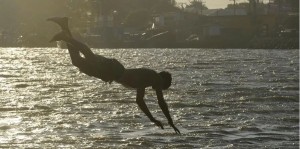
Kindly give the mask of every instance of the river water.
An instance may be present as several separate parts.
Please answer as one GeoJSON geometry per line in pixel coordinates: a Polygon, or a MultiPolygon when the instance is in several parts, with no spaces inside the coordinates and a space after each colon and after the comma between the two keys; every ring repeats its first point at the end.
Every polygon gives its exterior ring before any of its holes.
{"type": "Polygon", "coordinates": [[[171,89],[164,91],[165,100],[168,104],[175,124],[182,134],[178,136],[169,126],[157,103],[155,92],[149,88],[146,92],[145,100],[154,117],[162,121],[165,126],[164,131],[152,124],[137,106],[135,102],[135,91],[124,87],[116,83],[107,84],[98,79],[80,73],[76,67],[72,66],[67,50],[52,48],[0,48],[0,148],[207,148],[211,149],[234,148],[298,148],[299,144],[299,50],[266,50],[228,49],[92,49],[95,53],[118,59],[127,68],[134,68],[145,67],[160,71],[166,70],[172,73],[173,79],[171,89]]]}

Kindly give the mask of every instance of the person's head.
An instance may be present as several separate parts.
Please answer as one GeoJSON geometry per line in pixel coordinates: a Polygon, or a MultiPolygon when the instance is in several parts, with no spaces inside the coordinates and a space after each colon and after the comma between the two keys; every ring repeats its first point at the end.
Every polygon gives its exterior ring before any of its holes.
{"type": "Polygon", "coordinates": [[[162,89],[164,90],[168,89],[171,85],[172,79],[172,77],[170,73],[165,71],[160,72],[159,74],[161,77],[163,81],[163,84],[162,89]]]}

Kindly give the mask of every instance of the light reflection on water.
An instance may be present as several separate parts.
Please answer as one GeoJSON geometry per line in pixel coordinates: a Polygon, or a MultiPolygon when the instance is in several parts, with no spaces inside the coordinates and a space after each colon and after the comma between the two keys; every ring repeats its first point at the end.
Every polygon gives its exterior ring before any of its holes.
{"type": "Polygon", "coordinates": [[[0,48],[0,148],[143,148],[147,147],[162,148],[297,148],[299,144],[299,50],[279,50],[181,49],[93,49],[97,53],[120,60],[128,68],[145,67],[152,68],[158,71],[167,70],[173,74],[173,83],[170,89],[164,92],[166,100],[169,105],[171,114],[182,135],[176,135],[171,128],[167,126],[167,122],[157,104],[154,91],[148,89],[145,98],[151,112],[165,124],[165,131],[155,127],[138,108],[135,102],[135,90],[127,89],[116,83],[106,84],[99,80],[80,73],[71,63],[66,50],[50,48],[0,48]]]}

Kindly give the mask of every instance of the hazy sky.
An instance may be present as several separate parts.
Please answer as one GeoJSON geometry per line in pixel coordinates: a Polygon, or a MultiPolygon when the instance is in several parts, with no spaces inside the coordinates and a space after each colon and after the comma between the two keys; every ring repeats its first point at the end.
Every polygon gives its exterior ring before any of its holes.
{"type": "MultiPolygon", "coordinates": [[[[233,1],[231,0],[203,0],[203,1],[208,8],[211,9],[219,8],[223,8],[227,7],[228,4],[233,4],[233,1]]],[[[179,2],[190,3],[188,2],[193,0],[191,0],[177,0],[175,1],[179,2]]],[[[236,0],[236,3],[244,2],[248,2],[248,0],[236,0]]]]}

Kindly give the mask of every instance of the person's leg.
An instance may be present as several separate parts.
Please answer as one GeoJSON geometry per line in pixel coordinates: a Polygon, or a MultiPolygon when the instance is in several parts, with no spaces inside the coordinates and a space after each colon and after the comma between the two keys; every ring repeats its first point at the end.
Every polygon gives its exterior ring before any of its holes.
{"type": "Polygon", "coordinates": [[[51,18],[48,18],[47,21],[51,21],[59,25],[63,31],[67,32],[69,36],[73,37],[72,36],[72,35],[69,29],[68,22],[68,17],[55,17],[51,18]]]}
{"type": "Polygon", "coordinates": [[[68,50],[71,58],[72,64],[78,68],[79,68],[80,71],[90,76],[95,76],[95,77],[97,76],[97,72],[93,65],[95,65],[89,61],[85,58],[84,59],[81,55],[80,57],[80,52],[78,50],[74,49],[72,49],[72,45],[66,45],[68,46],[68,50]]]}
{"type": "MultiPolygon", "coordinates": [[[[102,63],[102,59],[100,57],[96,57],[92,52],[89,52],[90,50],[86,45],[78,41],[67,35],[66,34],[67,33],[63,32],[56,34],[52,39],[51,41],[65,41],[67,44],[68,49],[72,62],[73,65],[79,68],[82,72],[87,74],[88,75],[97,77],[102,75],[98,73],[101,72],[103,72],[102,69],[100,71],[99,66],[100,66],[101,69],[101,65],[99,65],[99,61],[101,63],[102,63]],[[83,58],[80,54],[81,50],[84,55],[84,57],[83,58]]],[[[102,77],[98,77],[101,79],[102,79],[102,77]]]]}
{"type": "Polygon", "coordinates": [[[67,45],[67,46],[71,60],[72,64],[77,67],[82,67],[82,63],[85,61],[84,58],[83,59],[80,55],[80,52],[72,47],[72,45],[68,44],[67,45]]]}
{"type": "Polygon", "coordinates": [[[71,50],[80,52],[85,56],[83,57],[90,61],[94,61],[95,55],[87,45],[73,38],[66,44],[68,45],[72,48],[69,49],[71,50]]]}
{"type": "MultiPolygon", "coordinates": [[[[73,65],[77,67],[81,68],[85,60],[80,55],[79,50],[75,48],[75,47],[68,43],[67,44],[67,48],[69,52],[70,57],[73,65]]],[[[72,35],[69,29],[68,22],[68,17],[52,17],[54,18],[49,18],[46,20],[51,21],[59,25],[64,32],[69,36],[72,37],[72,35]]]]}
{"type": "Polygon", "coordinates": [[[88,46],[78,41],[73,38],[68,25],[68,18],[66,17],[52,17],[54,18],[50,18],[46,20],[51,21],[59,25],[66,35],[71,37],[71,39],[67,45],[70,45],[70,42],[72,42],[71,44],[74,46],[68,46],[69,51],[71,50],[75,50],[79,51],[89,60],[91,60],[95,58],[94,54],[88,46]]]}

